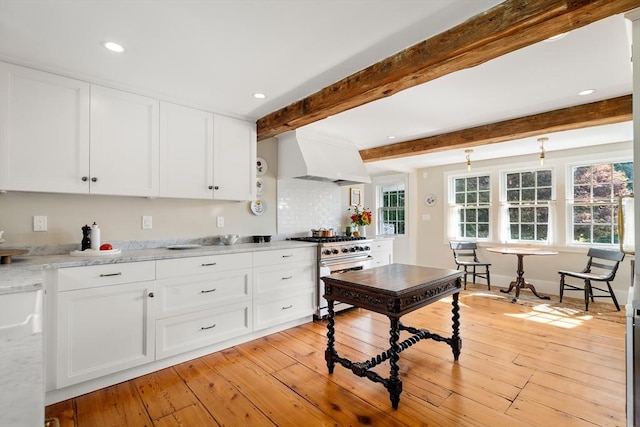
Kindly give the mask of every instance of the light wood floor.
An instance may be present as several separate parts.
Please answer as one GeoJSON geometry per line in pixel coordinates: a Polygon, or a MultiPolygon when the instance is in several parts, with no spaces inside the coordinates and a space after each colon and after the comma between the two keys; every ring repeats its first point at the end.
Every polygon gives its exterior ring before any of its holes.
{"type": "MultiPolygon", "coordinates": [[[[58,417],[61,427],[150,426],[317,426],[330,425],[419,426],[625,426],[625,406],[624,324],[593,319],[575,319],[514,304],[463,294],[461,312],[462,353],[458,362],[454,362],[450,348],[445,344],[429,340],[422,341],[401,353],[400,364],[403,389],[398,410],[392,410],[387,392],[382,385],[354,375],[339,364],[329,376],[324,359],[326,324],[310,323],[82,396],[47,407],[46,417],[58,417]]],[[[388,319],[370,312],[357,309],[338,314],[336,321],[337,352],[355,361],[364,361],[388,346],[388,319]]],[[[403,323],[450,336],[450,300],[444,300],[403,317],[403,323]]],[[[388,376],[388,363],[384,363],[379,371],[384,377],[388,376]]]]}

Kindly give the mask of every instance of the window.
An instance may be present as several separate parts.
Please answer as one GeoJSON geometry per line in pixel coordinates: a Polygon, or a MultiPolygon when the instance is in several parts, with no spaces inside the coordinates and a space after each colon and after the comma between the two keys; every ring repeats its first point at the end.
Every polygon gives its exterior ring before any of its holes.
{"type": "Polygon", "coordinates": [[[506,195],[506,205],[508,221],[508,240],[549,242],[550,216],[550,203],[552,199],[552,169],[545,170],[513,172],[505,173],[504,180],[506,195]]]}
{"type": "Polygon", "coordinates": [[[405,184],[396,184],[394,185],[383,185],[379,187],[380,194],[379,221],[378,225],[379,229],[379,233],[385,235],[394,234],[398,235],[405,234],[405,184]]]}
{"type": "Polygon", "coordinates": [[[481,175],[477,176],[453,178],[456,231],[456,238],[483,239],[489,238],[490,234],[490,225],[489,227],[491,194],[490,187],[490,175],[481,175]]]}
{"type": "Polygon", "coordinates": [[[622,162],[620,163],[604,163],[576,166],[572,168],[571,211],[571,239],[573,243],[586,244],[618,244],[617,219],[617,205],[619,196],[633,194],[633,162],[622,162]]]}

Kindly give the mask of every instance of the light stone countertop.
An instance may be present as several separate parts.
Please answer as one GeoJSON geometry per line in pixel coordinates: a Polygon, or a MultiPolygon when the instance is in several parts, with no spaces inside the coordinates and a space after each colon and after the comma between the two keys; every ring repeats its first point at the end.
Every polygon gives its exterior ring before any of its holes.
{"type": "MultiPolygon", "coordinates": [[[[281,240],[268,243],[241,243],[227,246],[223,245],[204,245],[198,248],[190,249],[171,250],[165,247],[139,248],[140,244],[128,246],[135,248],[129,250],[123,249],[120,254],[111,256],[98,256],[92,257],[74,256],[68,255],[76,247],[61,247],[68,249],[66,253],[46,255],[46,250],[40,249],[33,249],[29,255],[13,257],[13,263],[0,266],[0,294],[18,292],[33,291],[43,288],[43,269],[75,267],[145,261],[202,256],[264,251],[303,247],[314,247],[318,244],[306,242],[281,240]]],[[[114,243],[114,247],[121,247],[126,245],[120,246],[114,243]]]]}

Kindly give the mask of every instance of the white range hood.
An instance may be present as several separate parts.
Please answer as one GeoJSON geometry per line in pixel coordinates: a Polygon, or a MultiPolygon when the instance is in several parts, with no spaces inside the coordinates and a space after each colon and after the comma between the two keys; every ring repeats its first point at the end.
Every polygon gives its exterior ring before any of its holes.
{"type": "Polygon", "coordinates": [[[357,149],[352,144],[327,137],[307,133],[298,129],[278,136],[278,179],[295,178],[331,182],[341,185],[347,185],[367,183],[372,182],[357,149]]]}

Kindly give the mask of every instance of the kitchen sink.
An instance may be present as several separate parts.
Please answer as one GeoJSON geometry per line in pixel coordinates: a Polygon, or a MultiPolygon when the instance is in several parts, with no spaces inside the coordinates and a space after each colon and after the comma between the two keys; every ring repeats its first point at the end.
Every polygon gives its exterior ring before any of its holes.
{"type": "Polygon", "coordinates": [[[42,332],[42,310],[44,293],[42,289],[37,291],[23,292],[0,294],[0,340],[6,340],[19,338],[42,332]]]}

